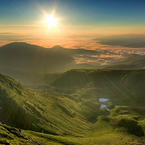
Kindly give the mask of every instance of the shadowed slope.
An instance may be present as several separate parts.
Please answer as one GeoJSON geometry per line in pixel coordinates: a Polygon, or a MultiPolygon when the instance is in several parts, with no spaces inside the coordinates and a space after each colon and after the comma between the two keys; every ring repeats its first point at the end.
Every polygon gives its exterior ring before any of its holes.
{"type": "Polygon", "coordinates": [[[39,94],[27,89],[22,86],[17,82],[9,77],[1,75],[0,76],[0,108],[1,106],[0,113],[0,121],[19,128],[35,130],[37,131],[50,133],[53,134],[70,134],[75,135],[79,134],[83,130],[88,128],[88,127],[83,118],[78,112],[79,108],[79,107],[74,101],[70,99],[66,96],[54,94],[44,93],[46,94],[39,94]]]}

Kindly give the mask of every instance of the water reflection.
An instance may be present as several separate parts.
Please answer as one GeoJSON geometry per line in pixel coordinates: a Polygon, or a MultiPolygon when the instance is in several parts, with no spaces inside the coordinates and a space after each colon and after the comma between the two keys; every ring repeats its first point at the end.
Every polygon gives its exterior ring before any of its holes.
{"type": "MultiPolygon", "coordinates": [[[[106,98],[99,98],[99,102],[102,103],[108,102],[110,100],[106,98]]],[[[109,108],[106,106],[108,105],[102,104],[100,105],[100,109],[105,109],[109,111],[109,108]]]]}

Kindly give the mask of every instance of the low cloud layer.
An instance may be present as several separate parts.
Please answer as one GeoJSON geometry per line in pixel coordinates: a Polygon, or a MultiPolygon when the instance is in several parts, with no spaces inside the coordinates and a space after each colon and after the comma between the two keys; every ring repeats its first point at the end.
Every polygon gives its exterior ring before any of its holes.
{"type": "Polygon", "coordinates": [[[10,71],[15,70],[31,72],[37,72],[41,73],[46,72],[44,73],[55,72],[61,72],[76,68],[94,68],[104,64],[111,63],[111,62],[121,58],[122,57],[119,52],[114,52],[110,50],[104,50],[100,49],[92,50],[78,49],[64,48],[60,46],[56,46],[51,48],[46,48],[35,45],[31,45],[27,43],[21,42],[14,42],[16,43],[11,43],[0,48],[0,69],[3,70],[10,71]]]}
{"type": "Polygon", "coordinates": [[[10,32],[6,33],[8,32],[2,33],[4,32],[0,33],[0,41],[24,41],[28,39],[30,39],[31,41],[32,37],[32,36],[27,35],[23,35],[15,33],[8,33],[10,32]]]}
{"type": "Polygon", "coordinates": [[[104,45],[117,46],[132,48],[145,48],[145,35],[118,35],[114,36],[110,36],[96,39],[98,40],[96,41],[98,41],[102,44],[104,45]]]}
{"type": "MultiPolygon", "coordinates": [[[[16,68],[22,70],[26,70],[46,72],[60,72],[68,70],[74,68],[93,68],[112,63],[120,60],[133,54],[145,54],[145,48],[142,48],[144,41],[145,35],[121,35],[119,36],[105,37],[94,39],[87,38],[77,39],[67,39],[61,40],[61,47],[59,41],[53,40],[54,42],[52,44],[58,44],[57,46],[51,47],[47,47],[43,48],[36,45],[30,45],[27,43],[15,43],[12,45],[1,47],[0,52],[1,67],[6,66],[11,69],[16,68]]],[[[48,44],[51,44],[51,39],[41,41],[31,40],[29,38],[29,41],[25,41],[34,44],[43,44],[43,42],[48,42],[48,44]]],[[[0,33],[0,36],[4,36],[0,42],[9,36],[14,39],[15,34],[5,33],[0,33]]],[[[19,41],[23,40],[24,42],[25,38],[24,35],[19,41]]]]}

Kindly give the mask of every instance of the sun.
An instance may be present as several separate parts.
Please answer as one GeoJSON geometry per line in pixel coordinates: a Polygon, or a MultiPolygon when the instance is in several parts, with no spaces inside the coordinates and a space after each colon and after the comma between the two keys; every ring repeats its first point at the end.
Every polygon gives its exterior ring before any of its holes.
{"type": "Polygon", "coordinates": [[[52,15],[46,15],[44,22],[47,24],[49,30],[50,29],[58,27],[57,26],[58,21],[56,17],[55,19],[55,16],[51,14],[52,15]]]}

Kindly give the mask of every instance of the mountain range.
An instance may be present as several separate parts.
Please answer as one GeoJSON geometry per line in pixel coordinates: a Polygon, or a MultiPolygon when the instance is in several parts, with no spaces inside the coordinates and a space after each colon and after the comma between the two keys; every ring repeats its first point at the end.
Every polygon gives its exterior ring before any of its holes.
{"type": "Polygon", "coordinates": [[[136,54],[129,55],[123,59],[119,61],[115,61],[112,59],[110,64],[106,65],[102,65],[100,60],[99,55],[107,53],[108,55],[108,51],[89,50],[81,49],[74,49],[64,48],[60,46],[55,46],[52,48],[46,48],[35,45],[33,45],[23,42],[14,42],[0,47],[0,72],[9,75],[13,77],[17,80],[28,86],[32,85],[30,84],[35,84],[37,79],[38,79],[39,82],[41,80],[37,78],[41,78],[43,79],[47,74],[58,73],[56,74],[73,69],[94,69],[100,68],[121,69],[125,70],[126,69],[141,69],[145,68],[144,59],[145,61],[145,56],[136,54]],[[86,61],[87,62],[83,62],[79,63],[77,62],[80,58],[86,61]],[[94,62],[89,61],[87,60],[92,60],[92,58],[94,62]],[[93,57],[96,56],[95,58],[93,57]]]}
{"type": "Polygon", "coordinates": [[[113,63],[110,65],[93,68],[84,68],[70,69],[66,71],[62,70],[63,67],[74,63],[72,55],[75,56],[83,54],[93,54],[98,52],[90,50],[84,50],[80,49],[72,50],[62,48],[57,46],[52,49],[43,48],[38,46],[32,45],[25,43],[11,43],[0,48],[0,71],[4,74],[0,74],[0,144],[13,145],[78,145],[104,145],[108,144],[125,145],[145,145],[145,96],[144,92],[145,80],[144,56],[138,55],[133,55],[120,62],[113,63]],[[56,73],[57,65],[59,66],[59,71],[56,73]],[[51,64],[56,64],[55,67],[51,64]]]}
{"type": "Polygon", "coordinates": [[[106,66],[106,68],[114,69],[118,69],[119,71],[119,69],[126,70],[134,70],[145,69],[145,56],[143,55],[136,54],[132,54],[130,55],[126,58],[122,60],[115,62],[110,65],[106,66]]]}

